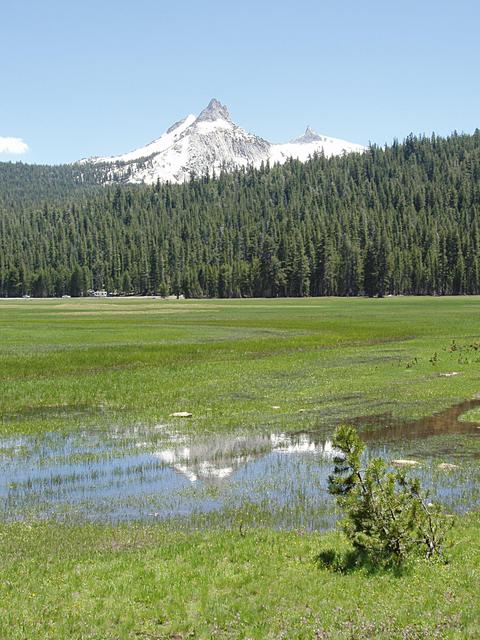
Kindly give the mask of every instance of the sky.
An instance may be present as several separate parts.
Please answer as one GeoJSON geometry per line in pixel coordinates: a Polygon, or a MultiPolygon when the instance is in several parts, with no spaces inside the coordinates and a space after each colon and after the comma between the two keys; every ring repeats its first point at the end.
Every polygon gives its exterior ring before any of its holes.
{"type": "Polygon", "coordinates": [[[243,0],[239,2],[224,0],[128,0],[83,0],[73,3],[63,0],[0,0],[0,160],[58,164],[94,155],[114,155],[139,147],[160,136],[173,123],[190,113],[199,113],[213,96],[228,106],[232,119],[244,128],[273,142],[285,142],[302,134],[307,124],[322,134],[364,144],[371,142],[382,145],[412,133],[447,135],[454,130],[470,133],[480,126],[480,3],[476,0],[315,0],[243,0]]]}

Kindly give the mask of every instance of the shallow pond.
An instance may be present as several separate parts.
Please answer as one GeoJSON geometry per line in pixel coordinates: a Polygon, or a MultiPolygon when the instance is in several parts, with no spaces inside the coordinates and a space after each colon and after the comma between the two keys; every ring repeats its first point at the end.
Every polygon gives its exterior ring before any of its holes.
{"type": "MultiPolygon", "coordinates": [[[[327,491],[327,479],[332,470],[331,429],[294,433],[268,432],[209,436],[194,438],[163,424],[152,428],[113,429],[108,432],[91,430],[68,435],[24,436],[0,439],[0,518],[4,520],[51,518],[63,520],[116,522],[127,520],[154,520],[175,519],[195,526],[239,524],[326,529],[338,518],[334,503],[327,491]]],[[[479,424],[458,421],[461,414],[480,405],[480,400],[472,400],[419,422],[401,423],[390,420],[388,416],[356,420],[367,446],[367,456],[379,455],[387,459],[413,458],[421,463],[413,470],[450,511],[460,512],[480,504],[479,424]],[[456,468],[442,469],[439,463],[451,463],[456,468]]]]}

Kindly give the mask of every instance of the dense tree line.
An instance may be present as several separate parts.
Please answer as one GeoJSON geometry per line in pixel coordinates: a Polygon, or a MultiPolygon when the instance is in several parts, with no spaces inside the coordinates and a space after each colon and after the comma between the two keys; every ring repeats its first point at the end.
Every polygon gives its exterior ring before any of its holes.
{"type": "Polygon", "coordinates": [[[9,209],[14,210],[27,205],[39,204],[45,201],[65,202],[73,198],[86,197],[100,191],[102,182],[108,178],[107,167],[103,165],[82,165],[78,164],[66,165],[31,165],[19,162],[0,163],[0,209],[9,209]]]}
{"type": "Polygon", "coordinates": [[[366,153],[327,159],[318,155],[305,164],[292,160],[281,166],[266,166],[213,177],[205,176],[183,185],[158,184],[151,187],[111,186],[92,193],[99,175],[92,170],[81,190],[74,175],[63,174],[61,167],[54,187],[44,186],[42,205],[34,196],[35,178],[23,164],[24,184],[12,190],[12,179],[0,182],[0,296],[19,296],[27,293],[36,296],[85,295],[88,289],[106,288],[111,293],[162,294],[183,294],[188,297],[426,294],[480,293],[480,130],[471,135],[454,134],[447,138],[409,136],[404,142],[381,148],[372,145],[366,153]]]}

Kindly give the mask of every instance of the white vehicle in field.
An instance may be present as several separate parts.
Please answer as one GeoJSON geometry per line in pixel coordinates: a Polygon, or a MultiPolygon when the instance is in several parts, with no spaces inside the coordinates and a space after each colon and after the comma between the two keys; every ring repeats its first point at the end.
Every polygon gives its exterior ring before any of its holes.
{"type": "Polygon", "coordinates": [[[99,290],[90,290],[87,292],[90,297],[107,297],[107,291],[103,289],[99,290]]]}

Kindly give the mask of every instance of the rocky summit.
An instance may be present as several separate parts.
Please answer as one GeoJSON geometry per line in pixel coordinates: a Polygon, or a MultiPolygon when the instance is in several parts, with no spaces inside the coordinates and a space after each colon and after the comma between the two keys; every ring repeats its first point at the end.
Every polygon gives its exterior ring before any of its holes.
{"type": "Polygon", "coordinates": [[[177,122],[156,140],[131,152],[116,156],[96,157],[80,160],[80,164],[105,165],[105,182],[147,183],[166,182],[181,183],[195,176],[229,171],[248,166],[259,167],[262,162],[283,163],[291,157],[304,161],[316,154],[323,154],[328,157],[353,152],[361,153],[366,149],[362,146],[342,140],[321,135],[307,127],[304,135],[290,142],[275,144],[248,132],[232,121],[228,108],[214,97],[198,116],[190,115],[177,122]]]}

